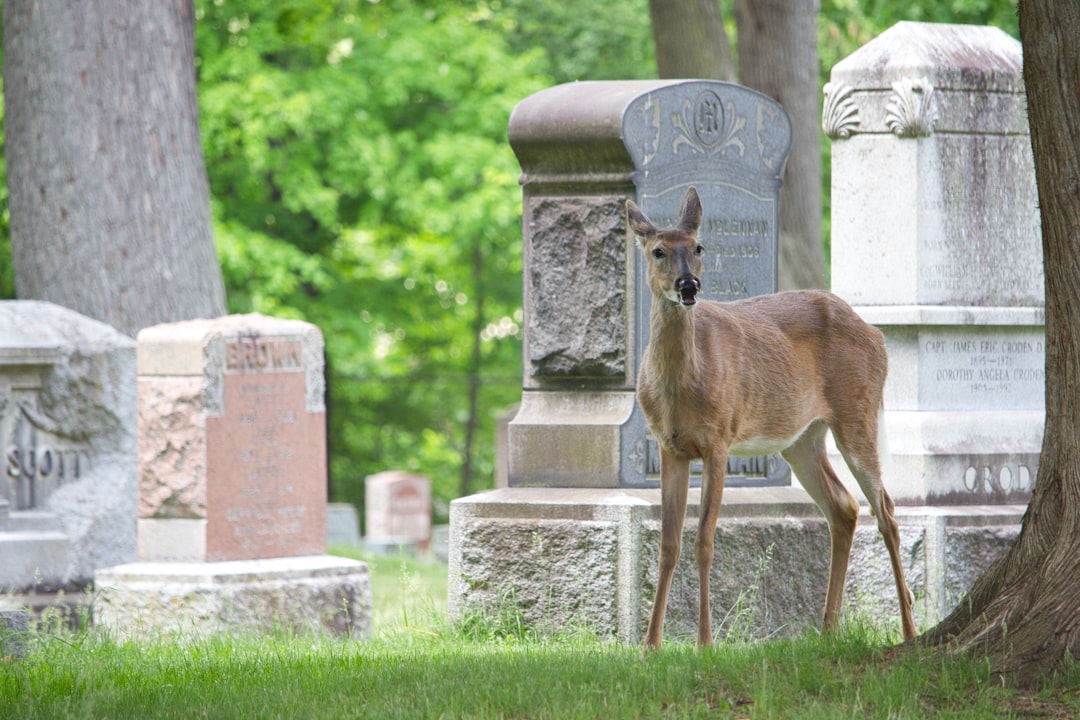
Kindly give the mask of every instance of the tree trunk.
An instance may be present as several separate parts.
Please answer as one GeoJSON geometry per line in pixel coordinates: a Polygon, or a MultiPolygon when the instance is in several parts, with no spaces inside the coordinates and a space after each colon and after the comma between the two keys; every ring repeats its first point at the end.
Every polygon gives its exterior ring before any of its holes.
{"type": "Polygon", "coordinates": [[[651,23],[655,45],[659,78],[696,78],[735,81],[736,77],[731,48],[724,26],[718,0],[649,0],[651,23]]]}
{"type": "Polygon", "coordinates": [[[1069,657],[1080,658],[1080,532],[1080,372],[1080,112],[1080,4],[1076,1],[1020,0],[1019,15],[1029,119],[1041,216],[1046,296],[1046,422],[1040,466],[1030,502],[1018,538],[1001,559],[978,580],[969,595],[949,617],[924,636],[924,641],[986,656],[1006,683],[1030,688],[1063,666],[1069,657]]]}
{"type": "Polygon", "coordinates": [[[784,187],[780,196],[780,289],[827,288],[821,231],[822,211],[821,141],[816,21],[819,9],[819,0],[736,0],[734,4],[738,35],[739,78],[742,83],[768,95],[782,104],[791,118],[793,129],[793,144],[784,175],[784,187]]]}
{"type": "Polygon", "coordinates": [[[53,301],[110,324],[130,335],[151,324],[225,313],[222,276],[213,245],[208,188],[199,135],[195,86],[193,5],[191,0],[156,0],[147,3],[100,0],[77,2],[5,0],[3,7],[5,138],[13,262],[17,297],[53,301]]]}

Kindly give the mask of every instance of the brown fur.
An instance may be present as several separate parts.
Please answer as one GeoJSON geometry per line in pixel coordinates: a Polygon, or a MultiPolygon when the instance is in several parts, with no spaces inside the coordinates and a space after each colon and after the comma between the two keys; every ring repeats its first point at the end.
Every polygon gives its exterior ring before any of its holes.
{"type": "Polygon", "coordinates": [[[655,648],[660,646],[667,597],[679,550],[692,459],[704,460],[702,504],[695,550],[700,582],[699,645],[712,644],[708,578],[713,556],[713,542],[728,454],[781,452],[829,522],[831,541],[829,582],[824,612],[824,628],[832,628],[839,617],[843,588],[858,511],[857,502],[836,477],[825,453],[825,430],[829,427],[869,503],[887,546],[896,582],[905,640],[915,636],[911,595],[904,581],[899,553],[899,535],[891,500],[882,485],[877,443],[887,360],[883,336],[834,294],[818,291],[798,291],[756,297],[736,302],[684,301],[700,283],[703,247],[697,242],[702,210],[695,189],[688,190],[678,228],[658,230],[632,201],[627,202],[628,217],[648,262],[647,279],[652,295],[649,342],[638,378],[637,397],[661,451],[662,520],[659,582],[644,645],[655,648]]]}

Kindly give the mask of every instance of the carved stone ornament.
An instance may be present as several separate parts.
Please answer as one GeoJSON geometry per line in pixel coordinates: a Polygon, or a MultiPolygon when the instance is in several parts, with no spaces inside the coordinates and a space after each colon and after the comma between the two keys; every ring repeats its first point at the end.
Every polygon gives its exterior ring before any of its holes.
{"type": "Polygon", "coordinates": [[[912,138],[931,136],[938,116],[934,103],[934,87],[925,79],[905,78],[892,83],[893,93],[886,106],[886,125],[896,136],[912,138]]]}
{"type": "Polygon", "coordinates": [[[822,119],[822,126],[825,133],[830,139],[848,139],[860,124],[859,110],[852,98],[853,88],[844,83],[838,82],[829,82],[824,87],[824,103],[822,119]]]}

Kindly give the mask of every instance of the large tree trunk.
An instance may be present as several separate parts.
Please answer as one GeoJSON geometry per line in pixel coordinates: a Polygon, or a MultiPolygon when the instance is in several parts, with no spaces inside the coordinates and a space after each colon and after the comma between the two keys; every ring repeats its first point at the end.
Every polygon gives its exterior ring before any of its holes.
{"type": "Polygon", "coordinates": [[[827,288],[821,232],[822,210],[820,105],[816,22],[819,9],[819,0],[735,0],[735,12],[738,34],[739,79],[743,84],[760,91],[780,102],[788,112],[793,126],[793,144],[786,168],[780,200],[780,289],[827,288]]]}
{"type": "Polygon", "coordinates": [[[201,151],[195,85],[192,0],[154,0],[150,3],[116,0],[4,0],[3,9],[5,143],[16,292],[19,298],[49,300],[108,323],[130,335],[154,323],[225,313],[222,276],[213,245],[207,180],[201,151]]]}
{"type": "Polygon", "coordinates": [[[966,600],[923,640],[987,656],[1006,682],[1028,688],[1061,667],[1068,657],[1080,657],[1080,484],[1080,43],[1080,4],[1075,0],[1020,0],[1019,15],[1030,128],[1041,214],[1046,294],[1046,421],[1042,455],[1034,490],[1016,542],[976,583],[966,600]]]}
{"type": "Polygon", "coordinates": [[[718,0],[649,0],[651,23],[660,78],[698,78],[734,81],[736,77],[730,44],[726,34],[718,0]]]}

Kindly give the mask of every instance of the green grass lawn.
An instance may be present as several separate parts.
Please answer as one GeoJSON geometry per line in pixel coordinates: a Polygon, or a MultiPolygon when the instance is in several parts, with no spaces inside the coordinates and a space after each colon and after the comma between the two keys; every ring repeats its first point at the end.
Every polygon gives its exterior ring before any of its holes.
{"type": "Polygon", "coordinates": [[[31,636],[26,657],[0,659],[0,718],[602,718],[1063,718],[1080,716],[1079,672],[1038,696],[1023,696],[995,685],[987,668],[978,662],[888,651],[891,639],[869,624],[852,623],[830,638],[815,634],[764,643],[729,643],[700,654],[689,644],[671,643],[660,652],[643,655],[639,649],[580,635],[541,636],[499,619],[455,625],[446,620],[446,565],[402,557],[369,557],[373,583],[375,634],[369,642],[318,637],[264,636],[118,645],[95,631],[67,632],[43,628],[31,636]]]}

